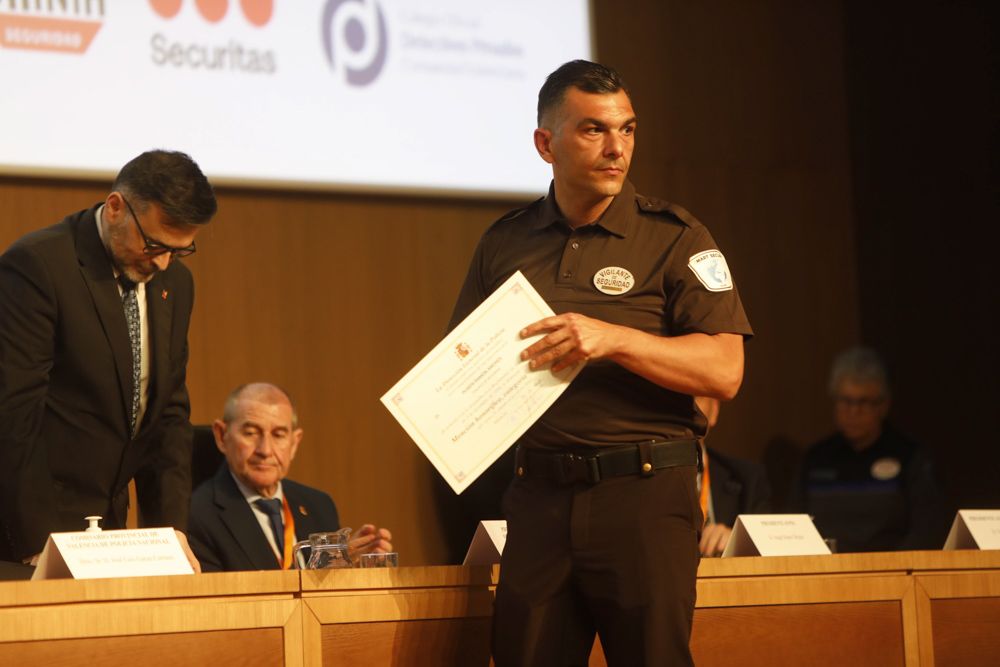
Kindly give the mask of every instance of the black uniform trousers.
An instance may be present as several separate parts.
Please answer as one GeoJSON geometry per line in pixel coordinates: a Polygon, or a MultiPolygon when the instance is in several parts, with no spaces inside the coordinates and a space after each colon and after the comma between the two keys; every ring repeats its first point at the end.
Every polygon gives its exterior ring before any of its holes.
{"type": "Polygon", "coordinates": [[[492,646],[496,667],[586,665],[596,632],[600,637],[609,667],[651,665],[693,665],[689,645],[696,593],[696,576],[699,560],[698,541],[703,519],[696,490],[696,466],[682,466],[658,470],[651,476],[631,475],[609,478],[592,485],[584,482],[565,484],[530,476],[514,479],[504,496],[504,513],[509,524],[495,604],[492,646]]]}

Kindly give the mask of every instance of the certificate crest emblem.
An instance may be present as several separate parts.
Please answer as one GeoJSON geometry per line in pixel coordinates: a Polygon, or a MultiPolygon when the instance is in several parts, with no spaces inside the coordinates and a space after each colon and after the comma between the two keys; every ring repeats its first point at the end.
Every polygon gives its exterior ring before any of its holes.
{"type": "Polygon", "coordinates": [[[471,350],[467,344],[463,342],[460,342],[456,345],[454,350],[459,359],[463,359],[468,356],[471,350]]]}
{"type": "Polygon", "coordinates": [[[717,292],[732,290],[733,286],[731,275],[726,260],[720,251],[716,249],[711,249],[696,254],[690,257],[688,266],[707,290],[717,292]]]}
{"type": "Polygon", "coordinates": [[[611,266],[600,269],[593,277],[593,283],[600,292],[610,295],[619,295],[627,292],[635,285],[635,280],[631,272],[624,268],[611,266]]]}

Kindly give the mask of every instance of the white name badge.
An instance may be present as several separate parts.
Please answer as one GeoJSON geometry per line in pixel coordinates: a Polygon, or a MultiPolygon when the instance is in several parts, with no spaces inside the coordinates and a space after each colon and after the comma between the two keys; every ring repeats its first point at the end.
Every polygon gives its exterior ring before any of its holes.
{"type": "Polygon", "coordinates": [[[733,530],[722,557],[750,556],[828,555],[830,551],[807,514],[742,514],[737,517],[733,530]]]}
{"type": "Polygon", "coordinates": [[[945,550],[972,549],[988,550],[1000,549],[1000,510],[958,510],[943,549],[945,550]]]}
{"type": "Polygon", "coordinates": [[[173,529],[167,527],[148,529],[68,532],[51,534],[48,539],[41,555],[32,579],[50,579],[65,578],[86,579],[120,577],[193,574],[193,570],[184,553],[173,529]]]}
{"type": "Polygon", "coordinates": [[[505,520],[488,520],[480,522],[471,542],[462,565],[487,565],[499,563],[505,544],[507,533],[507,525],[505,520]]]}

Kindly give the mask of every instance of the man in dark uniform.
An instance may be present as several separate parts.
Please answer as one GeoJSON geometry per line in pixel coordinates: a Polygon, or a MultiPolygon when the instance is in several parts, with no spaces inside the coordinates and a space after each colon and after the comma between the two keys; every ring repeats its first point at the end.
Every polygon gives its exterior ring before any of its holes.
{"type": "Polygon", "coordinates": [[[522,338],[545,334],[522,352],[522,359],[539,372],[556,372],[576,364],[587,364],[563,394],[518,442],[515,477],[503,500],[508,529],[495,605],[493,651],[497,666],[586,664],[596,630],[610,665],[690,665],[689,638],[693,614],[701,513],[695,488],[698,437],[705,432],[705,420],[693,403],[694,394],[730,400],[737,392],[743,375],[743,338],[752,334],[724,258],[706,229],[684,209],[636,193],[626,178],[633,150],[636,119],[625,84],[614,70],[586,61],[572,61],[550,74],[540,91],[535,148],[552,167],[554,179],[546,197],[499,220],[482,236],[453,313],[453,327],[516,270],[520,270],[557,314],[524,327],[522,338]]]}
{"type": "Polygon", "coordinates": [[[800,511],[811,514],[820,533],[835,540],[837,550],[843,552],[936,549],[941,547],[947,535],[949,512],[927,451],[896,430],[886,421],[891,399],[886,370],[877,353],[869,348],[857,347],[844,351],[833,363],[829,388],[834,407],[835,433],[810,447],[805,455],[793,505],[800,511]]]}

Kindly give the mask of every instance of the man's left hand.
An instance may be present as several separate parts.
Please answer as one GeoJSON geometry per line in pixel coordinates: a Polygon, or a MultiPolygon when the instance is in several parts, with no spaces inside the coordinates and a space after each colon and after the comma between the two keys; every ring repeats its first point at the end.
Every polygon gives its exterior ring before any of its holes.
{"type": "Polygon", "coordinates": [[[521,352],[521,360],[529,361],[530,369],[542,368],[547,363],[552,363],[551,372],[557,372],[589,360],[609,356],[615,348],[621,327],[575,313],[566,313],[545,318],[527,326],[520,333],[521,338],[526,338],[542,333],[548,334],[521,352]]]}

